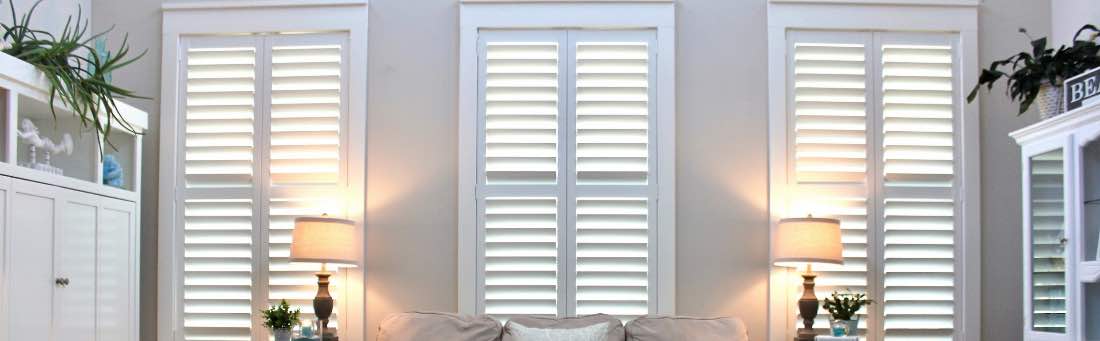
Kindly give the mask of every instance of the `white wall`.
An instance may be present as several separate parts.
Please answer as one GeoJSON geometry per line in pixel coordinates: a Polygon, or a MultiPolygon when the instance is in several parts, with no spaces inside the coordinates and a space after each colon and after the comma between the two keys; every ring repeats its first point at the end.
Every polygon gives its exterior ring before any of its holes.
{"type": "Polygon", "coordinates": [[[1052,43],[1059,45],[1068,45],[1072,40],[1074,35],[1080,28],[1086,24],[1100,25],[1100,2],[1093,0],[1051,0],[1052,10],[1052,43]]]}
{"type": "MultiPolygon", "coordinates": [[[[752,340],[764,340],[767,324],[767,147],[766,0],[678,0],[677,72],[678,290],[678,313],[688,315],[736,315],[746,320],[752,340]]],[[[385,314],[411,310],[457,310],[456,234],[457,50],[458,0],[371,0],[369,54],[367,220],[367,329],[372,335],[385,314]]],[[[1005,134],[1034,121],[1033,114],[1019,118],[999,88],[982,97],[983,217],[983,340],[1020,340],[1021,289],[1018,149],[1005,134]]],[[[128,31],[135,47],[152,49],[146,58],[114,76],[117,83],[154,96],[159,87],[160,0],[93,0],[97,28],[118,25],[116,35],[128,31]]],[[[1022,26],[1041,36],[1050,31],[1050,0],[985,0],[980,13],[981,63],[1028,48],[1016,29],[1022,26]]],[[[143,340],[153,340],[155,277],[156,130],[146,135],[143,205],[143,299],[143,340]]],[[[134,103],[151,112],[150,126],[158,127],[156,100],[134,103]]]]}
{"type": "MultiPolygon", "coordinates": [[[[30,22],[32,28],[43,30],[58,35],[64,28],[69,16],[75,22],[78,9],[82,10],[82,21],[92,19],[91,6],[92,0],[45,0],[38,5],[30,22]]],[[[12,21],[11,4],[15,4],[16,16],[20,17],[38,0],[9,0],[0,2],[0,23],[10,24],[12,21]]]]}

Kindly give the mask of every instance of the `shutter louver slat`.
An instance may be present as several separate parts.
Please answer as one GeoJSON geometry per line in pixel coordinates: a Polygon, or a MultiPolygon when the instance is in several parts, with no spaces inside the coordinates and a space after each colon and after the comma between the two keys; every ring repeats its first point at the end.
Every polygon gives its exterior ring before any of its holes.
{"type": "Polygon", "coordinates": [[[1031,157],[1031,192],[1032,256],[1032,298],[1032,330],[1055,333],[1064,333],[1066,329],[1066,250],[1061,241],[1065,235],[1063,153],[1061,149],[1031,157]]]}
{"type": "Polygon", "coordinates": [[[794,120],[795,174],[798,183],[865,183],[867,163],[866,82],[865,51],[863,44],[820,44],[796,43],[794,49],[794,120]]]}
{"type": "Polygon", "coordinates": [[[501,197],[484,199],[484,211],[485,313],[498,318],[506,318],[517,315],[532,315],[555,316],[557,312],[558,223],[557,219],[558,201],[554,198],[514,198],[501,197]]]}
{"type": "Polygon", "coordinates": [[[586,42],[576,44],[576,181],[577,185],[622,184],[645,185],[648,181],[649,103],[649,86],[648,82],[649,58],[648,46],[644,43],[624,43],[586,42]]]}
{"type": "Polygon", "coordinates": [[[578,198],[576,205],[576,259],[576,314],[581,315],[604,313],[624,318],[631,318],[648,314],[648,289],[649,215],[648,200],[644,198],[578,198]]]}
{"type": "Polygon", "coordinates": [[[183,337],[189,341],[250,341],[251,318],[252,246],[252,202],[248,196],[219,195],[217,200],[190,198],[214,190],[233,188],[249,191],[253,183],[254,110],[256,51],[254,47],[229,47],[225,48],[191,48],[186,50],[186,91],[183,140],[184,148],[183,171],[185,181],[183,219],[184,270],[183,275],[183,337]]]}
{"type": "Polygon", "coordinates": [[[273,186],[315,185],[338,185],[341,181],[341,74],[341,47],[337,45],[277,46],[272,47],[271,104],[270,181],[273,186]]]}
{"type": "Polygon", "coordinates": [[[253,127],[255,83],[255,49],[250,47],[236,48],[193,48],[187,50],[185,126],[185,151],[184,174],[187,188],[232,187],[251,187],[252,171],[253,127]]]}
{"type": "Polygon", "coordinates": [[[245,341],[250,339],[251,314],[252,228],[252,207],[250,199],[186,200],[184,206],[184,284],[183,289],[184,339],[189,341],[224,340],[245,341]]]}
{"type": "Polygon", "coordinates": [[[487,184],[555,184],[557,175],[558,107],[558,45],[554,43],[495,43],[487,43],[484,59],[485,66],[484,107],[485,140],[484,171],[487,184]]]}
{"type": "Polygon", "coordinates": [[[955,247],[954,154],[952,51],[949,45],[924,45],[888,44],[882,46],[882,145],[884,192],[883,202],[884,318],[885,340],[951,340],[954,334],[955,247]]]}

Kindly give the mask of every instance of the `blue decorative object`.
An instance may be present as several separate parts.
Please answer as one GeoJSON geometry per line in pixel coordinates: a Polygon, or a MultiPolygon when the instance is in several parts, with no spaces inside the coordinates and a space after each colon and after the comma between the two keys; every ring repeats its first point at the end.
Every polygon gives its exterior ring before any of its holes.
{"type": "Polygon", "coordinates": [[[109,154],[104,156],[103,161],[103,184],[118,188],[123,188],[123,170],[120,164],[117,160],[114,155],[109,154]]]}

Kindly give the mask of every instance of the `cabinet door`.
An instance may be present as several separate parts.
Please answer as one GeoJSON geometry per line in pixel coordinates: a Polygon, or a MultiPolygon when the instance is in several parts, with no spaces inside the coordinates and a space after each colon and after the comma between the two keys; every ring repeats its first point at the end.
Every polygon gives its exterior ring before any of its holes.
{"type": "Polygon", "coordinates": [[[10,212],[20,212],[8,215],[8,227],[6,236],[6,273],[12,276],[5,278],[7,286],[5,307],[7,315],[5,332],[8,340],[35,340],[50,339],[42,336],[50,334],[55,282],[53,263],[53,236],[56,212],[59,204],[55,201],[57,188],[19,180],[12,180],[8,206],[10,212]]]}
{"type": "Polygon", "coordinates": [[[54,292],[54,314],[53,319],[55,335],[54,340],[93,340],[96,330],[96,225],[99,218],[98,206],[99,196],[58,188],[58,223],[55,229],[55,247],[54,258],[55,276],[68,282],[57,287],[54,292]]]}
{"type": "Polygon", "coordinates": [[[1069,330],[1073,320],[1069,308],[1071,292],[1066,279],[1071,278],[1069,264],[1070,246],[1068,242],[1067,219],[1069,212],[1066,171],[1068,167],[1064,145],[1058,139],[1049,146],[1029,153],[1029,148],[1025,148],[1024,172],[1025,214],[1025,250],[1024,254],[1025,280],[1025,334],[1027,340],[1068,340],[1069,330]]]}
{"type": "MultiPolygon", "coordinates": [[[[8,249],[4,237],[9,226],[7,218],[11,180],[9,177],[0,176],[0,318],[4,318],[0,322],[0,331],[6,331],[11,328],[6,323],[8,314],[6,288],[7,279],[11,277],[7,271],[6,260],[10,259],[6,253],[8,249]]],[[[8,337],[7,332],[0,332],[0,341],[7,341],[8,337]]]]}
{"type": "Polygon", "coordinates": [[[98,266],[97,287],[97,298],[98,302],[96,310],[98,339],[116,341],[136,340],[137,303],[136,270],[136,226],[137,222],[136,205],[132,202],[128,202],[107,198],[101,198],[98,226],[97,255],[98,266]]]}

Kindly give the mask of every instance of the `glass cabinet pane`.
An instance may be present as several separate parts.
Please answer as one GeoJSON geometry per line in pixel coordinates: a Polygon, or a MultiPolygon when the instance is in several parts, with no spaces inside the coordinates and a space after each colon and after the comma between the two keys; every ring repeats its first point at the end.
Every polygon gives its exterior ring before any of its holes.
{"type": "Polygon", "coordinates": [[[1097,261],[1100,256],[1098,248],[1100,244],[1100,140],[1094,140],[1083,147],[1081,151],[1081,176],[1083,184],[1083,192],[1081,196],[1084,201],[1082,215],[1081,238],[1080,245],[1082,251],[1083,261],[1097,261]]]}
{"type": "Polygon", "coordinates": [[[1030,160],[1031,250],[1032,330],[1041,332],[1066,333],[1066,250],[1064,184],[1064,151],[1059,149],[1034,156],[1030,160]]]}

